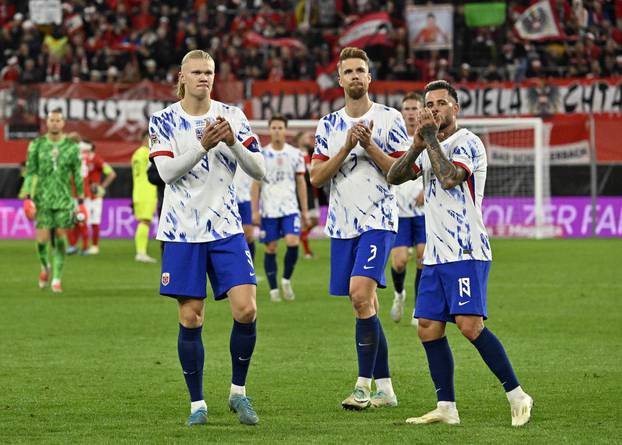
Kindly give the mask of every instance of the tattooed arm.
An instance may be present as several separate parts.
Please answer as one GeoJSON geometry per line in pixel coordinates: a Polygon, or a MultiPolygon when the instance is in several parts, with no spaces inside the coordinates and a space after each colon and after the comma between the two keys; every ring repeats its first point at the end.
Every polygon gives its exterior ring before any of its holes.
{"type": "Polygon", "coordinates": [[[410,148],[405,155],[401,156],[391,167],[387,176],[387,180],[390,184],[397,185],[401,184],[409,180],[417,179],[418,173],[413,168],[415,162],[418,156],[422,153],[425,148],[425,145],[415,143],[410,148]]]}
{"type": "Polygon", "coordinates": [[[447,190],[458,185],[468,178],[468,174],[465,169],[450,162],[443,152],[437,137],[438,128],[438,124],[430,111],[426,109],[421,113],[419,122],[422,136],[427,146],[428,154],[434,174],[439,180],[443,189],[447,190]]]}

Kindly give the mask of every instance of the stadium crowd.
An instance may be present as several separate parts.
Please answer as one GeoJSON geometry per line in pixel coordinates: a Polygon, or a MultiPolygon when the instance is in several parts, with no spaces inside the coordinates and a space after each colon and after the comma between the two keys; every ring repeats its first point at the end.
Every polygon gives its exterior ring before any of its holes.
{"type": "Polygon", "coordinates": [[[68,0],[62,3],[63,19],[60,25],[37,27],[29,17],[28,1],[0,0],[0,80],[28,83],[48,81],[77,82],[81,81],[134,82],[144,79],[156,81],[173,81],[178,71],[178,62],[182,55],[195,48],[207,50],[215,57],[220,81],[266,79],[275,81],[315,79],[320,71],[331,64],[338,49],[337,40],[349,25],[370,11],[387,11],[391,16],[390,46],[366,48],[373,61],[372,72],[377,80],[421,80],[442,79],[460,81],[520,80],[537,77],[601,77],[622,75],[622,2],[611,0],[550,0],[565,35],[563,39],[536,43],[521,41],[513,31],[513,23],[523,10],[533,2],[528,0],[508,2],[506,22],[501,26],[470,28],[465,23],[464,2],[448,1],[427,2],[410,0],[214,0],[154,0],[68,0]],[[409,42],[404,13],[408,4],[455,3],[454,34],[453,51],[414,51],[409,42]],[[267,44],[265,39],[281,39],[279,44],[267,44]]]}

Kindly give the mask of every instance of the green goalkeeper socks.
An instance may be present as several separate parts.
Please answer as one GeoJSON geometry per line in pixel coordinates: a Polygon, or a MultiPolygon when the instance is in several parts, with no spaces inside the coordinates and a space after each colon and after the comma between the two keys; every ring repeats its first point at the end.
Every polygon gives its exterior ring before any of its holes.
{"type": "Polygon", "coordinates": [[[137,254],[147,254],[147,248],[149,237],[149,224],[144,222],[139,222],[136,229],[135,238],[135,246],[137,254]]]}
{"type": "Polygon", "coordinates": [[[52,265],[53,279],[60,279],[62,274],[64,263],[66,244],[65,238],[59,236],[56,238],[56,242],[53,257],[52,265]]]}
{"type": "Polygon", "coordinates": [[[48,245],[47,241],[42,243],[37,243],[37,251],[40,262],[43,268],[47,268],[49,263],[49,252],[48,245]]]}

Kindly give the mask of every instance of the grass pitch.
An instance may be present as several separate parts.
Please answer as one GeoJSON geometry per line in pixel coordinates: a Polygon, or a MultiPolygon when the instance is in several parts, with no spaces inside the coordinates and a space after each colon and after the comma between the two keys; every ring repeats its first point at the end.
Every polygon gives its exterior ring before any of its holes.
{"type": "MultiPolygon", "coordinates": [[[[489,282],[489,326],[503,342],[524,388],[536,399],[531,423],[520,429],[510,427],[509,407],[499,383],[484,365],[477,352],[453,325],[448,327],[448,337],[454,352],[457,400],[462,424],[456,427],[441,425],[416,426],[403,423],[407,417],[423,414],[435,406],[435,397],[423,350],[408,319],[396,325],[389,318],[393,290],[380,290],[381,318],[388,339],[392,375],[400,406],[394,409],[345,412],[339,402],[350,393],[357,375],[353,316],[348,299],[328,297],[328,241],[313,241],[318,260],[300,259],[293,279],[296,302],[270,303],[265,279],[258,286],[258,341],[246,386],[261,420],[257,427],[242,426],[227,408],[230,368],[228,341],[232,321],[227,303],[208,300],[203,337],[206,350],[205,393],[211,424],[191,429],[183,426],[190,407],[176,352],[177,330],[176,302],[157,294],[161,266],[134,263],[132,242],[103,240],[99,257],[68,257],[63,281],[64,293],[59,295],[37,289],[38,266],[33,241],[0,241],[0,339],[0,443],[90,443],[305,443],[478,443],[613,443],[620,440],[622,283],[618,275],[622,239],[607,240],[493,240],[494,259],[489,282]]],[[[408,313],[412,308],[413,264],[407,276],[409,298],[408,313]]],[[[263,273],[263,250],[258,249],[257,274],[263,273]]],[[[158,255],[156,243],[151,243],[152,255],[158,255]]],[[[282,272],[282,251],[278,261],[282,272]]]]}

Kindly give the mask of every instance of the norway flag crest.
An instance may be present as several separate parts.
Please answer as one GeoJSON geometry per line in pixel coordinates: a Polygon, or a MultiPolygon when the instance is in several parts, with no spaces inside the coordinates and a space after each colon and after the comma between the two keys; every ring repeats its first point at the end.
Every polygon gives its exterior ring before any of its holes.
{"type": "Polygon", "coordinates": [[[161,283],[163,286],[167,286],[169,284],[170,280],[170,274],[167,272],[163,272],[161,278],[161,283]]]}
{"type": "Polygon", "coordinates": [[[248,138],[243,142],[242,142],[245,147],[249,150],[254,153],[256,153],[260,152],[260,146],[258,142],[254,136],[252,136],[248,138]]]}

